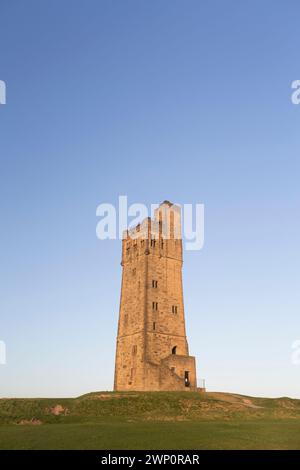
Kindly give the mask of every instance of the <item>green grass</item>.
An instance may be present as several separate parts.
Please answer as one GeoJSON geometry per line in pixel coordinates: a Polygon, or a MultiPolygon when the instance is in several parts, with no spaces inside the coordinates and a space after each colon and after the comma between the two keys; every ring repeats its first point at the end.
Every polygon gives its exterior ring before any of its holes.
{"type": "Polygon", "coordinates": [[[235,420],[229,422],[216,421],[190,422],[154,422],[149,423],[143,422],[131,423],[120,421],[93,423],[61,424],[48,424],[41,426],[23,426],[5,425],[0,427],[0,449],[7,449],[159,449],[300,449],[300,422],[291,420],[275,421],[261,421],[243,422],[235,420]]]}
{"type": "Polygon", "coordinates": [[[272,399],[245,397],[239,395],[210,393],[205,394],[193,393],[145,393],[139,392],[125,393],[100,392],[73,399],[0,399],[0,449],[300,449],[300,401],[287,398],[272,399]],[[59,404],[64,410],[59,416],[53,415],[53,408],[59,404]]]}

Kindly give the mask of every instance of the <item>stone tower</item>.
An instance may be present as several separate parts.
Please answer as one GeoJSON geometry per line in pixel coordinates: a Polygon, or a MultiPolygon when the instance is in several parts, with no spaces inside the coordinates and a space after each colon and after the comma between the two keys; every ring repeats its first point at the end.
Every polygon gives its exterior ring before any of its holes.
{"type": "Polygon", "coordinates": [[[165,201],[156,209],[154,219],[147,218],[140,224],[130,231],[125,232],[122,243],[122,280],[115,369],[114,390],[166,391],[193,390],[197,388],[196,379],[195,358],[189,355],[185,326],[182,280],[182,262],[181,215],[179,207],[165,201]]]}

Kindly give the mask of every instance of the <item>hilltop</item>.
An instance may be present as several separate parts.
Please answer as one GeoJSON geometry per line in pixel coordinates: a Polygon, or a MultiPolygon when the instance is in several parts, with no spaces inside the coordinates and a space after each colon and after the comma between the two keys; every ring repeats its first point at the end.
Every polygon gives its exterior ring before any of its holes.
{"type": "Polygon", "coordinates": [[[275,399],[252,397],[229,393],[209,392],[205,393],[179,392],[94,392],[75,398],[0,399],[0,448],[134,448],[296,448],[300,449],[300,441],[297,437],[300,433],[300,400],[283,397],[275,399]]]}

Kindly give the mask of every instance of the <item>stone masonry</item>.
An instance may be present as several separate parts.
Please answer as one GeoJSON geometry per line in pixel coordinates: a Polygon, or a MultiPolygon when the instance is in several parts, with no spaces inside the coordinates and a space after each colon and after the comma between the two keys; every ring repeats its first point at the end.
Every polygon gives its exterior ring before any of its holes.
{"type": "Polygon", "coordinates": [[[167,391],[188,391],[197,389],[196,377],[195,358],[189,355],[185,326],[182,280],[182,262],[181,215],[179,207],[165,201],[156,209],[154,219],[147,218],[139,225],[124,234],[122,245],[122,281],[115,368],[114,390],[167,391]]]}

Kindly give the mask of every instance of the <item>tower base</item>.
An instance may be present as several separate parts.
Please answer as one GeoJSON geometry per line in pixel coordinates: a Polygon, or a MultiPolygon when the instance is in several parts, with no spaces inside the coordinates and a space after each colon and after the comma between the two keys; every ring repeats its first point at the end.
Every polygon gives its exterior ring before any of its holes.
{"type": "Polygon", "coordinates": [[[143,373],[139,380],[131,381],[115,384],[115,390],[120,391],[197,391],[196,371],[195,362],[195,358],[192,356],[174,355],[172,354],[161,360],[159,364],[154,363],[150,361],[146,361],[143,368],[142,366],[143,373]]]}

